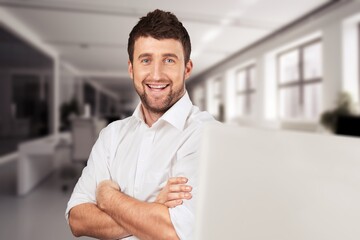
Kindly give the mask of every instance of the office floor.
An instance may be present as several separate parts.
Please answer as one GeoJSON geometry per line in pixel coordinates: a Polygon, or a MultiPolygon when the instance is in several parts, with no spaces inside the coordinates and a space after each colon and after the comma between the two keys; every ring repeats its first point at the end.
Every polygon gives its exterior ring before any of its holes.
{"type": "MultiPolygon", "coordinates": [[[[17,197],[13,188],[15,179],[12,174],[15,174],[16,162],[1,166],[0,175],[0,180],[6,179],[6,187],[0,185],[0,239],[9,239],[18,240],[22,239],[31,240],[45,240],[49,239],[56,240],[76,239],[71,234],[66,222],[64,215],[65,208],[73,187],[73,182],[68,183],[71,189],[64,193],[61,189],[63,184],[66,183],[60,176],[59,172],[56,172],[50,176],[33,191],[24,197],[17,197]]],[[[79,239],[91,239],[83,237],[79,239]]]]}

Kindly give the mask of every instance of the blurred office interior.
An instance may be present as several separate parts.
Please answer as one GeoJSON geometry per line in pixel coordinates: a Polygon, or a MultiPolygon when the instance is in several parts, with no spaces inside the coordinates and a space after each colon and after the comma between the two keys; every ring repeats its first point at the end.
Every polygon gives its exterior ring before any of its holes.
{"type": "Polygon", "coordinates": [[[73,239],[64,219],[65,206],[75,183],[100,130],[112,121],[124,118],[131,115],[139,101],[127,72],[127,46],[128,34],[141,16],[157,8],[174,12],[187,28],[192,41],[193,74],[186,84],[193,103],[225,123],[234,125],[310,132],[316,134],[342,134],[359,136],[360,66],[359,58],[360,32],[360,2],[355,0],[262,0],[182,1],[178,2],[161,0],[155,2],[102,0],[58,0],[12,0],[0,2],[0,239],[49,239],[73,239]]]}

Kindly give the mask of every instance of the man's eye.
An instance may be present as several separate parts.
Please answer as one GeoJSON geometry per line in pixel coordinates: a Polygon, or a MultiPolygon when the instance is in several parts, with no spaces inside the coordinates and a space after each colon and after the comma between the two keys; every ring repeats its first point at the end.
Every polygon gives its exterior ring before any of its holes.
{"type": "Polygon", "coordinates": [[[142,59],[141,62],[144,63],[149,63],[151,61],[148,59],[142,59]]]}
{"type": "Polygon", "coordinates": [[[176,62],[172,59],[165,59],[165,62],[168,63],[173,63],[176,62]]]}

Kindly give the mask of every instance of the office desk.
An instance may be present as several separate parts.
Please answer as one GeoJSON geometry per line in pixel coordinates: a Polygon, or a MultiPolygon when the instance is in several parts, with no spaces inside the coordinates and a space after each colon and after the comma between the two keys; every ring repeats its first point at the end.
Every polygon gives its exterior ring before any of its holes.
{"type": "Polygon", "coordinates": [[[19,145],[19,156],[17,168],[17,194],[21,196],[25,195],[31,191],[35,187],[45,178],[51,173],[52,173],[58,164],[54,161],[58,158],[56,158],[56,151],[58,143],[61,139],[65,139],[70,143],[70,137],[71,137],[69,133],[65,133],[57,136],[51,136],[31,141],[26,142],[19,145]]]}

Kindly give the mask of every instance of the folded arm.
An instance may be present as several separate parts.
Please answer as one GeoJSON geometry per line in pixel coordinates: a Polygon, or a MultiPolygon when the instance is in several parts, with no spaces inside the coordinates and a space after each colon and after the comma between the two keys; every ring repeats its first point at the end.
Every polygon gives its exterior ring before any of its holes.
{"type": "MultiPolygon", "coordinates": [[[[165,189],[166,195],[172,197],[163,203],[149,203],[140,201],[129,196],[121,192],[119,186],[115,183],[109,180],[100,183],[97,189],[96,197],[97,203],[99,208],[106,213],[120,225],[123,226],[126,231],[141,239],[179,239],[179,238],[171,221],[168,207],[164,205],[165,202],[169,202],[173,203],[177,201],[178,196],[182,196],[185,194],[181,192],[176,193],[177,189],[182,189],[175,187],[171,183],[166,186],[173,186],[173,187],[165,189]],[[172,193],[170,189],[176,190],[172,193]]],[[[186,194],[190,198],[192,194],[186,194]]],[[[181,204],[180,201],[177,202],[181,204]]]]}
{"type": "MultiPolygon", "coordinates": [[[[69,222],[72,232],[76,237],[83,236],[88,236],[103,239],[118,239],[132,235],[127,231],[107,213],[100,209],[98,205],[90,203],[83,203],[72,208],[69,214],[69,222]]],[[[175,207],[182,204],[184,199],[189,199],[192,197],[191,193],[192,187],[186,184],[188,180],[183,177],[178,177],[174,178],[170,178],[166,185],[158,195],[154,204],[152,205],[156,206],[155,211],[158,211],[160,204],[166,207],[165,209],[175,207]]],[[[114,189],[119,193],[119,187],[115,184],[109,181],[105,181],[114,189]]],[[[104,184],[100,184],[98,188],[97,193],[101,192],[104,184]]],[[[137,230],[141,231],[143,230],[136,225],[137,230]]],[[[154,229],[154,225],[152,223],[150,227],[154,229]]],[[[177,238],[168,238],[172,240],[177,238]]],[[[169,211],[161,211],[165,213],[169,211]]],[[[146,230],[143,234],[147,234],[146,230]]],[[[119,202],[119,199],[115,200],[119,202]]],[[[133,212],[133,209],[129,210],[133,212]]],[[[159,229],[156,226],[155,229],[159,229]]],[[[139,234],[137,233],[133,235],[139,234]]]]}
{"type": "Polygon", "coordinates": [[[122,227],[116,222],[106,213],[99,209],[97,205],[90,203],[85,203],[76,206],[72,208],[69,214],[69,224],[72,232],[74,236],[78,237],[83,236],[88,236],[100,239],[118,239],[131,235],[126,232],[124,228],[122,227]]]}

